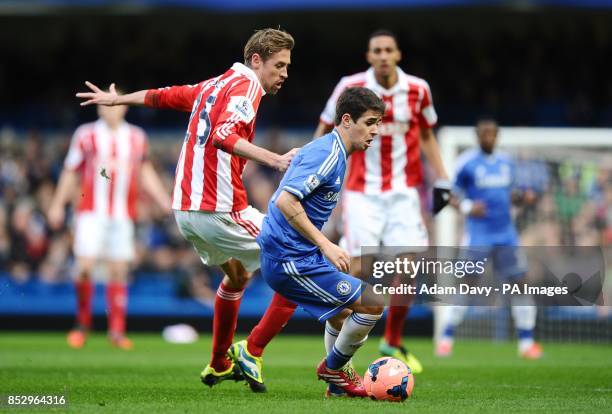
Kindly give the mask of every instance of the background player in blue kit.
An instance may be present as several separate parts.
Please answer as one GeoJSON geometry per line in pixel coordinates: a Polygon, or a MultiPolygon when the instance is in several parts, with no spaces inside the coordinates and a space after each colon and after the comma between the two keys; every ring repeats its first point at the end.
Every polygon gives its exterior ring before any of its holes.
{"type": "MultiPolygon", "coordinates": [[[[472,247],[468,251],[472,259],[479,260],[485,258],[493,262],[494,273],[508,281],[520,282],[527,272],[526,261],[517,247],[519,243],[518,234],[511,215],[512,204],[533,202],[535,197],[532,191],[519,191],[513,185],[515,173],[513,160],[508,156],[495,151],[495,147],[499,128],[495,120],[483,119],[477,123],[476,132],[480,149],[470,150],[462,154],[457,163],[457,171],[453,191],[453,204],[466,216],[463,246],[472,247]]],[[[511,299],[512,313],[519,340],[519,355],[528,359],[539,359],[542,354],[541,346],[533,340],[537,309],[530,295],[513,295],[511,299]]],[[[455,328],[462,322],[467,306],[454,306],[446,309],[445,328],[435,350],[438,357],[451,355],[455,328]]]]}
{"type": "Polygon", "coordinates": [[[292,162],[270,202],[268,212],[257,240],[261,248],[261,271],[266,281],[275,291],[301,306],[320,321],[340,332],[336,337],[326,336],[327,357],[317,367],[317,377],[329,383],[327,395],[340,396],[347,395],[365,397],[367,394],[359,376],[350,363],[351,357],[364,342],[383,311],[382,304],[365,304],[362,296],[370,287],[348,273],[350,260],[348,252],[328,240],[320,230],[336,206],[345,175],[347,158],[354,151],[367,149],[378,132],[378,126],[384,112],[384,103],[369,89],[359,87],[346,89],[338,99],[334,130],[303,147],[292,162]]]}

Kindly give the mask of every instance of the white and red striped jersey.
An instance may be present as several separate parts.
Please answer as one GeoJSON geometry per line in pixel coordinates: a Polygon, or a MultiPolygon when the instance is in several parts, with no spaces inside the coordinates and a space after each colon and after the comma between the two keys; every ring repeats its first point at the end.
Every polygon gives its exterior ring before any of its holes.
{"type": "Polygon", "coordinates": [[[183,146],[177,165],[173,195],[173,209],[180,210],[219,212],[235,212],[243,210],[248,206],[247,194],[242,181],[242,173],[247,160],[232,154],[235,143],[241,138],[252,142],[254,135],[256,114],[262,97],[265,93],[255,73],[248,67],[240,63],[236,63],[223,74],[195,85],[176,86],[148,91],[145,100],[146,105],[161,108],[171,108],[191,113],[183,146]]]}
{"type": "Polygon", "coordinates": [[[135,219],[137,212],[138,187],[140,168],[147,155],[147,137],[142,129],[124,121],[116,130],[112,130],[102,119],[97,121],[80,126],[74,133],[69,150],[64,163],[65,168],[78,172],[81,178],[81,194],[77,207],[77,212],[93,212],[105,217],[135,219]]]}
{"type": "Polygon", "coordinates": [[[342,78],[329,99],[320,118],[321,122],[330,125],[334,124],[337,99],[347,87],[366,87],[374,91],[385,102],[386,108],[380,129],[380,136],[372,142],[372,146],[366,151],[357,151],[351,155],[346,186],[348,190],[362,192],[369,194],[377,194],[387,191],[417,186],[422,183],[423,175],[420,157],[420,128],[432,128],[437,122],[437,117],[428,83],[423,79],[409,75],[397,67],[398,81],[391,89],[386,89],[376,82],[373,67],[364,72],[342,78]]]}

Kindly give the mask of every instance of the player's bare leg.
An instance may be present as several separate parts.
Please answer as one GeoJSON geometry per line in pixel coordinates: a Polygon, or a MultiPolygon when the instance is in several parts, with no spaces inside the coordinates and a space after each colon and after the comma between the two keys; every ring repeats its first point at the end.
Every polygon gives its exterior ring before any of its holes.
{"type": "Polygon", "coordinates": [[[75,287],[77,298],[77,311],[75,327],[67,334],[67,342],[69,346],[76,349],[80,349],[85,345],[89,331],[92,326],[92,301],[94,290],[94,286],[91,277],[92,271],[96,262],[96,258],[91,258],[77,257],[77,276],[75,282],[75,287]]]}
{"type": "Polygon", "coordinates": [[[121,260],[122,261],[110,261],[107,263],[109,274],[109,281],[106,290],[106,297],[108,321],[108,337],[112,345],[120,349],[129,350],[133,349],[133,342],[126,337],[127,304],[128,298],[127,285],[127,281],[129,270],[129,262],[121,260]]]}
{"type": "Polygon", "coordinates": [[[246,270],[240,261],[231,259],[225,263],[221,265],[225,275],[217,291],[214,308],[213,325],[213,338],[211,362],[201,373],[201,381],[210,387],[224,380],[233,380],[238,381],[244,379],[239,368],[228,356],[228,351],[232,342],[237,323],[239,307],[244,290],[252,274],[246,270]]]}

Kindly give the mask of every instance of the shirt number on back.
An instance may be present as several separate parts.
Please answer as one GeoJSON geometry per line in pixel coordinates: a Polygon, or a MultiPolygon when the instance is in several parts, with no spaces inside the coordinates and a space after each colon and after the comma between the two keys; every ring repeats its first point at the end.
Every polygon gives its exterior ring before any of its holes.
{"type": "Polygon", "coordinates": [[[211,132],[211,124],[209,116],[209,113],[216,100],[216,96],[210,95],[206,100],[205,106],[200,113],[197,129],[198,145],[201,147],[205,146],[211,132]]]}

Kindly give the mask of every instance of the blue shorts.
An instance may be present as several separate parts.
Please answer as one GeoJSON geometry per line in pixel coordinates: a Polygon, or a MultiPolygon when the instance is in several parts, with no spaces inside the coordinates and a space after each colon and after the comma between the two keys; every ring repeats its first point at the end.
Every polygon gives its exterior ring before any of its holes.
{"type": "Polygon", "coordinates": [[[486,266],[493,266],[494,275],[509,279],[518,279],[525,275],[527,271],[527,261],[521,249],[516,246],[474,246],[463,249],[462,257],[472,261],[487,260],[486,266]]]}
{"type": "Polygon", "coordinates": [[[262,275],[271,288],[286,298],[296,303],[321,322],[325,321],[356,301],[361,295],[361,287],[362,281],[352,276],[339,271],[325,260],[321,253],[317,252],[306,257],[291,261],[281,261],[261,254],[260,258],[262,275]]]}

